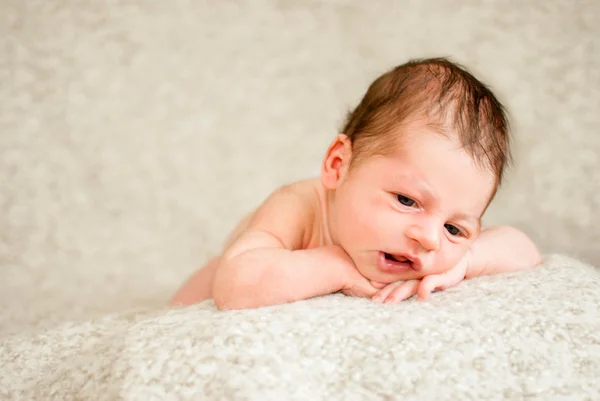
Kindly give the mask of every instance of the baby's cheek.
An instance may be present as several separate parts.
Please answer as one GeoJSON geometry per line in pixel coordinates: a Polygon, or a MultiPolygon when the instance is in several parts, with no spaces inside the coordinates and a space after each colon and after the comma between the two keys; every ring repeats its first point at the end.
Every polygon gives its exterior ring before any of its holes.
{"type": "Polygon", "coordinates": [[[380,240],[380,237],[384,235],[385,231],[385,226],[379,221],[381,220],[376,212],[366,207],[361,207],[360,204],[352,204],[344,217],[344,221],[347,231],[348,229],[347,235],[352,238],[353,242],[366,243],[371,243],[380,240]]]}
{"type": "Polygon", "coordinates": [[[459,263],[466,251],[459,250],[453,250],[453,251],[441,253],[438,254],[438,259],[434,265],[433,270],[430,274],[442,274],[447,272],[459,263]]]}

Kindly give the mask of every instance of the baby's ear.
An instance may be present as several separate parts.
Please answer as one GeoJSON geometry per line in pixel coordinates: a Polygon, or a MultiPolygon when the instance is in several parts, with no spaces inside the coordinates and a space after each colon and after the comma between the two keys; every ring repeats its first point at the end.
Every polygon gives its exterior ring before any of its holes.
{"type": "Polygon", "coordinates": [[[344,134],[339,134],[331,144],[328,149],[322,164],[321,175],[321,180],[324,187],[331,190],[336,189],[344,177],[348,169],[352,152],[352,144],[349,138],[344,134]]]}

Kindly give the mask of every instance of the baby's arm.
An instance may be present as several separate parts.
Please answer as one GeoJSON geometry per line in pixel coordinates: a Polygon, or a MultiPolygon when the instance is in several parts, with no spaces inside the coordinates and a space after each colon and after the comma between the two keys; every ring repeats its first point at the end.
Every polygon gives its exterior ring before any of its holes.
{"type": "Polygon", "coordinates": [[[528,236],[515,228],[507,226],[490,227],[483,230],[478,238],[471,248],[471,255],[466,273],[465,278],[515,271],[524,270],[538,265],[543,261],[539,251],[536,246],[528,236]]]}
{"type": "MultiPolygon", "coordinates": [[[[194,304],[212,298],[212,287],[216,270],[220,263],[221,255],[212,258],[208,263],[207,263],[192,274],[183,284],[169,302],[170,306],[185,306],[194,304]]],[[[252,217],[251,213],[241,220],[225,240],[224,249],[226,249],[245,231],[252,217]]]]}
{"type": "Polygon", "coordinates": [[[349,258],[341,248],[334,246],[315,248],[307,250],[290,250],[285,248],[276,237],[265,231],[253,229],[245,232],[224,256],[217,270],[212,288],[214,301],[219,309],[245,309],[291,302],[344,290],[344,281],[348,271],[356,270],[349,258]]]}
{"type": "Polygon", "coordinates": [[[282,189],[273,194],[254,215],[247,229],[234,241],[221,258],[214,277],[212,293],[215,304],[220,309],[243,309],[285,303],[327,294],[342,290],[373,295],[377,290],[358,272],[350,258],[342,248],[335,246],[329,246],[303,250],[303,237],[314,219],[314,209],[301,195],[282,189]]]}
{"type": "Polygon", "coordinates": [[[528,236],[517,229],[509,226],[498,226],[483,229],[480,235],[462,260],[446,273],[425,277],[421,282],[418,289],[419,298],[427,299],[430,293],[438,289],[445,289],[456,285],[462,280],[484,275],[488,275],[528,269],[540,264],[542,260],[539,250],[528,236]]]}

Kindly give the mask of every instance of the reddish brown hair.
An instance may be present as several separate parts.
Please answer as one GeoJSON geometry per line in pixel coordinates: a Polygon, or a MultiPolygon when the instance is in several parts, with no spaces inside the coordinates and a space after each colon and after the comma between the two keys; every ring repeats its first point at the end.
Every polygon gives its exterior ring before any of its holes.
{"type": "Polygon", "coordinates": [[[487,168],[495,174],[497,186],[501,185],[506,165],[511,163],[509,125],[505,109],[488,87],[477,79],[463,67],[444,58],[414,59],[393,69],[374,80],[358,106],[348,114],[342,132],[348,136],[353,145],[353,165],[367,155],[381,154],[387,155],[393,152],[397,137],[397,128],[415,118],[424,117],[429,126],[433,126],[445,135],[457,134],[464,149],[478,164],[487,168]]]}

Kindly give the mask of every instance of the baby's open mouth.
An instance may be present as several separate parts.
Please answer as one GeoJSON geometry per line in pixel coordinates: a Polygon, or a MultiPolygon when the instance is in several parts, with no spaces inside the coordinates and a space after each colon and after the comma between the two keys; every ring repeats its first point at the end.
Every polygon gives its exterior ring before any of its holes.
{"type": "Polygon", "coordinates": [[[392,260],[398,262],[412,262],[411,260],[405,257],[399,256],[395,256],[391,254],[387,253],[384,253],[387,260],[392,260]]]}
{"type": "Polygon", "coordinates": [[[417,258],[413,260],[410,255],[402,254],[393,254],[381,251],[379,255],[377,264],[379,269],[384,272],[398,274],[396,273],[410,272],[415,271],[420,269],[421,263],[419,259],[417,258]]]}

